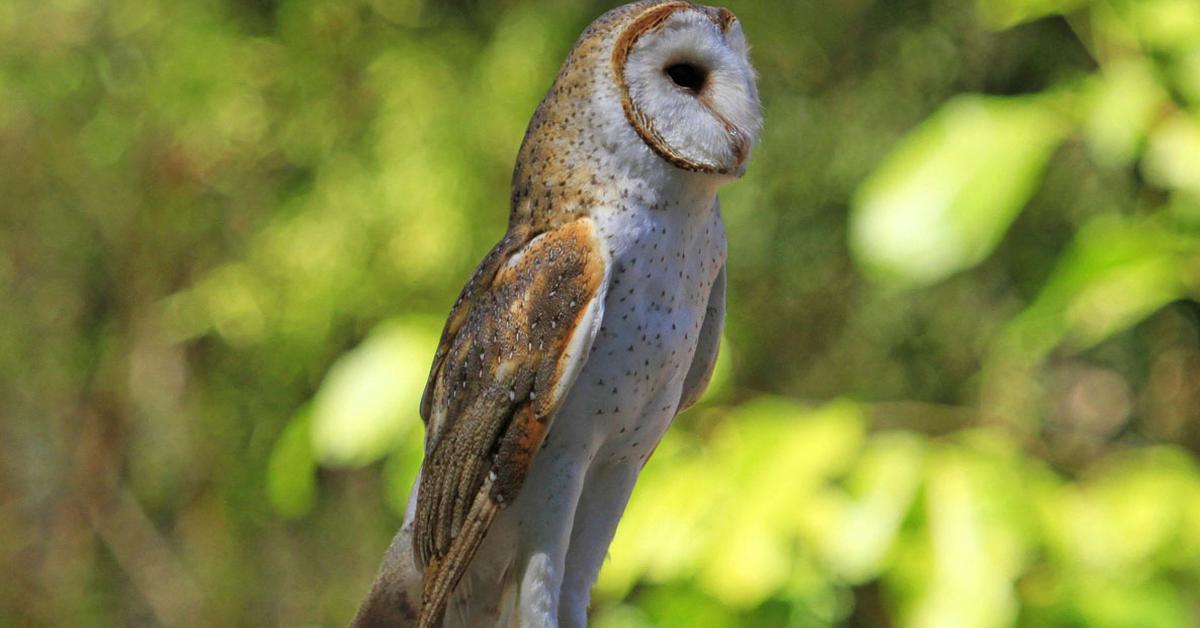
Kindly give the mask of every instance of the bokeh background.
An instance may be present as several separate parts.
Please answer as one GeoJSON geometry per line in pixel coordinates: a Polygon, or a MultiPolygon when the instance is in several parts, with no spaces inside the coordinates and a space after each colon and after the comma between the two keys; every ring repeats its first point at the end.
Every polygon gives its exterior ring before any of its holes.
{"type": "MultiPolygon", "coordinates": [[[[722,193],[730,241],[728,329],[715,382],[702,404],[680,417],[644,473],[595,593],[595,626],[1041,626],[1182,627],[1200,624],[1200,2],[1190,0],[729,0],[754,45],[767,126],[748,176],[722,193]]],[[[399,521],[421,451],[417,402],[443,317],[474,265],[504,231],[510,170],[525,124],[577,34],[611,2],[364,0],[8,0],[0,3],[0,626],[339,626],[353,614],[399,521]]]]}

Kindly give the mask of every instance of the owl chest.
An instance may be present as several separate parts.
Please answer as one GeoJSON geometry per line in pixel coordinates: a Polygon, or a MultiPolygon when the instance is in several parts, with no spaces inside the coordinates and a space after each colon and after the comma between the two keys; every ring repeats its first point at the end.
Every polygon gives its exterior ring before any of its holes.
{"type": "Polygon", "coordinates": [[[707,221],[688,225],[648,224],[625,231],[627,237],[614,243],[611,253],[611,269],[603,319],[587,363],[576,386],[575,415],[585,420],[586,427],[606,445],[639,444],[631,450],[620,446],[611,449],[624,452],[640,450],[640,455],[647,455],[672,420],[680,398],[683,380],[692,364],[713,283],[725,259],[725,242],[718,215],[707,221]]]}

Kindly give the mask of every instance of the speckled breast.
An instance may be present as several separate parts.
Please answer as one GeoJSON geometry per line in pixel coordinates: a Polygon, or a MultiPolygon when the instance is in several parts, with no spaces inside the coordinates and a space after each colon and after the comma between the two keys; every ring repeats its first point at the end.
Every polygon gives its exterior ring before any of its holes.
{"type": "Polygon", "coordinates": [[[608,234],[612,267],[602,323],[588,359],[558,421],[572,424],[569,430],[589,430],[598,456],[643,463],[670,424],[679,403],[683,380],[692,363],[713,284],[725,260],[726,243],[719,213],[714,207],[705,211],[666,210],[635,212],[631,215],[597,216],[603,234],[608,234]]]}

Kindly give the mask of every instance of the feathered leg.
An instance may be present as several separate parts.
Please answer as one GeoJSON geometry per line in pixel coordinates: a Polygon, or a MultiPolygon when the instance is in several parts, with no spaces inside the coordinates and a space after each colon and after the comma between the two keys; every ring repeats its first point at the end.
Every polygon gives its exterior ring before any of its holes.
{"type": "Polygon", "coordinates": [[[638,475],[639,464],[596,464],[589,472],[574,517],[574,522],[567,556],[559,610],[559,625],[563,628],[586,628],[590,592],[604,560],[638,475]]]}
{"type": "Polygon", "coordinates": [[[537,498],[540,503],[524,503],[519,505],[523,520],[519,522],[522,538],[535,545],[525,545],[521,560],[514,567],[522,574],[518,597],[518,612],[517,623],[524,628],[557,628],[559,598],[572,522],[582,488],[585,470],[580,462],[591,458],[586,451],[570,455],[552,446],[535,464],[535,471],[540,477],[530,477],[530,485],[555,488],[537,497],[533,494],[524,497],[537,498]]]}

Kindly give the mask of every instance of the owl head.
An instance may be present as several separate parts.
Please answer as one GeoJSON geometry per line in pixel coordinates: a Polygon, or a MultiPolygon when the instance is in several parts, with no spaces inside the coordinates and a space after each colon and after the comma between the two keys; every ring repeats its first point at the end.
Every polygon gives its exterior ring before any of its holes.
{"type": "Polygon", "coordinates": [[[574,213],[603,202],[604,181],[635,178],[718,185],[743,174],[762,122],[755,78],[741,26],[731,12],[680,1],[649,0],[622,6],[601,16],[583,32],[529,125],[513,175],[513,219],[546,219],[570,208],[574,213]]]}
{"type": "Polygon", "coordinates": [[[626,122],[656,155],[672,165],[688,171],[728,176],[741,176],[762,123],[754,72],[748,57],[748,47],[739,21],[729,10],[701,6],[679,1],[637,3],[625,9],[622,27],[614,35],[611,53],[611,70],[626,122]]]}
{"type": "Polygon", "coordinates": [[[743,175],[762,122],[755,78],[741,26],[731,12],[680,1],[648,0],[615,8],[594,21],[581,35],[533,117],[525,135],[513,174],[510,222],[535,228],[568,219],[593,207],[615,203],[631,181],[649,181],[652,187],[696,190],[708,195],[719,185],[743,175]]]}

